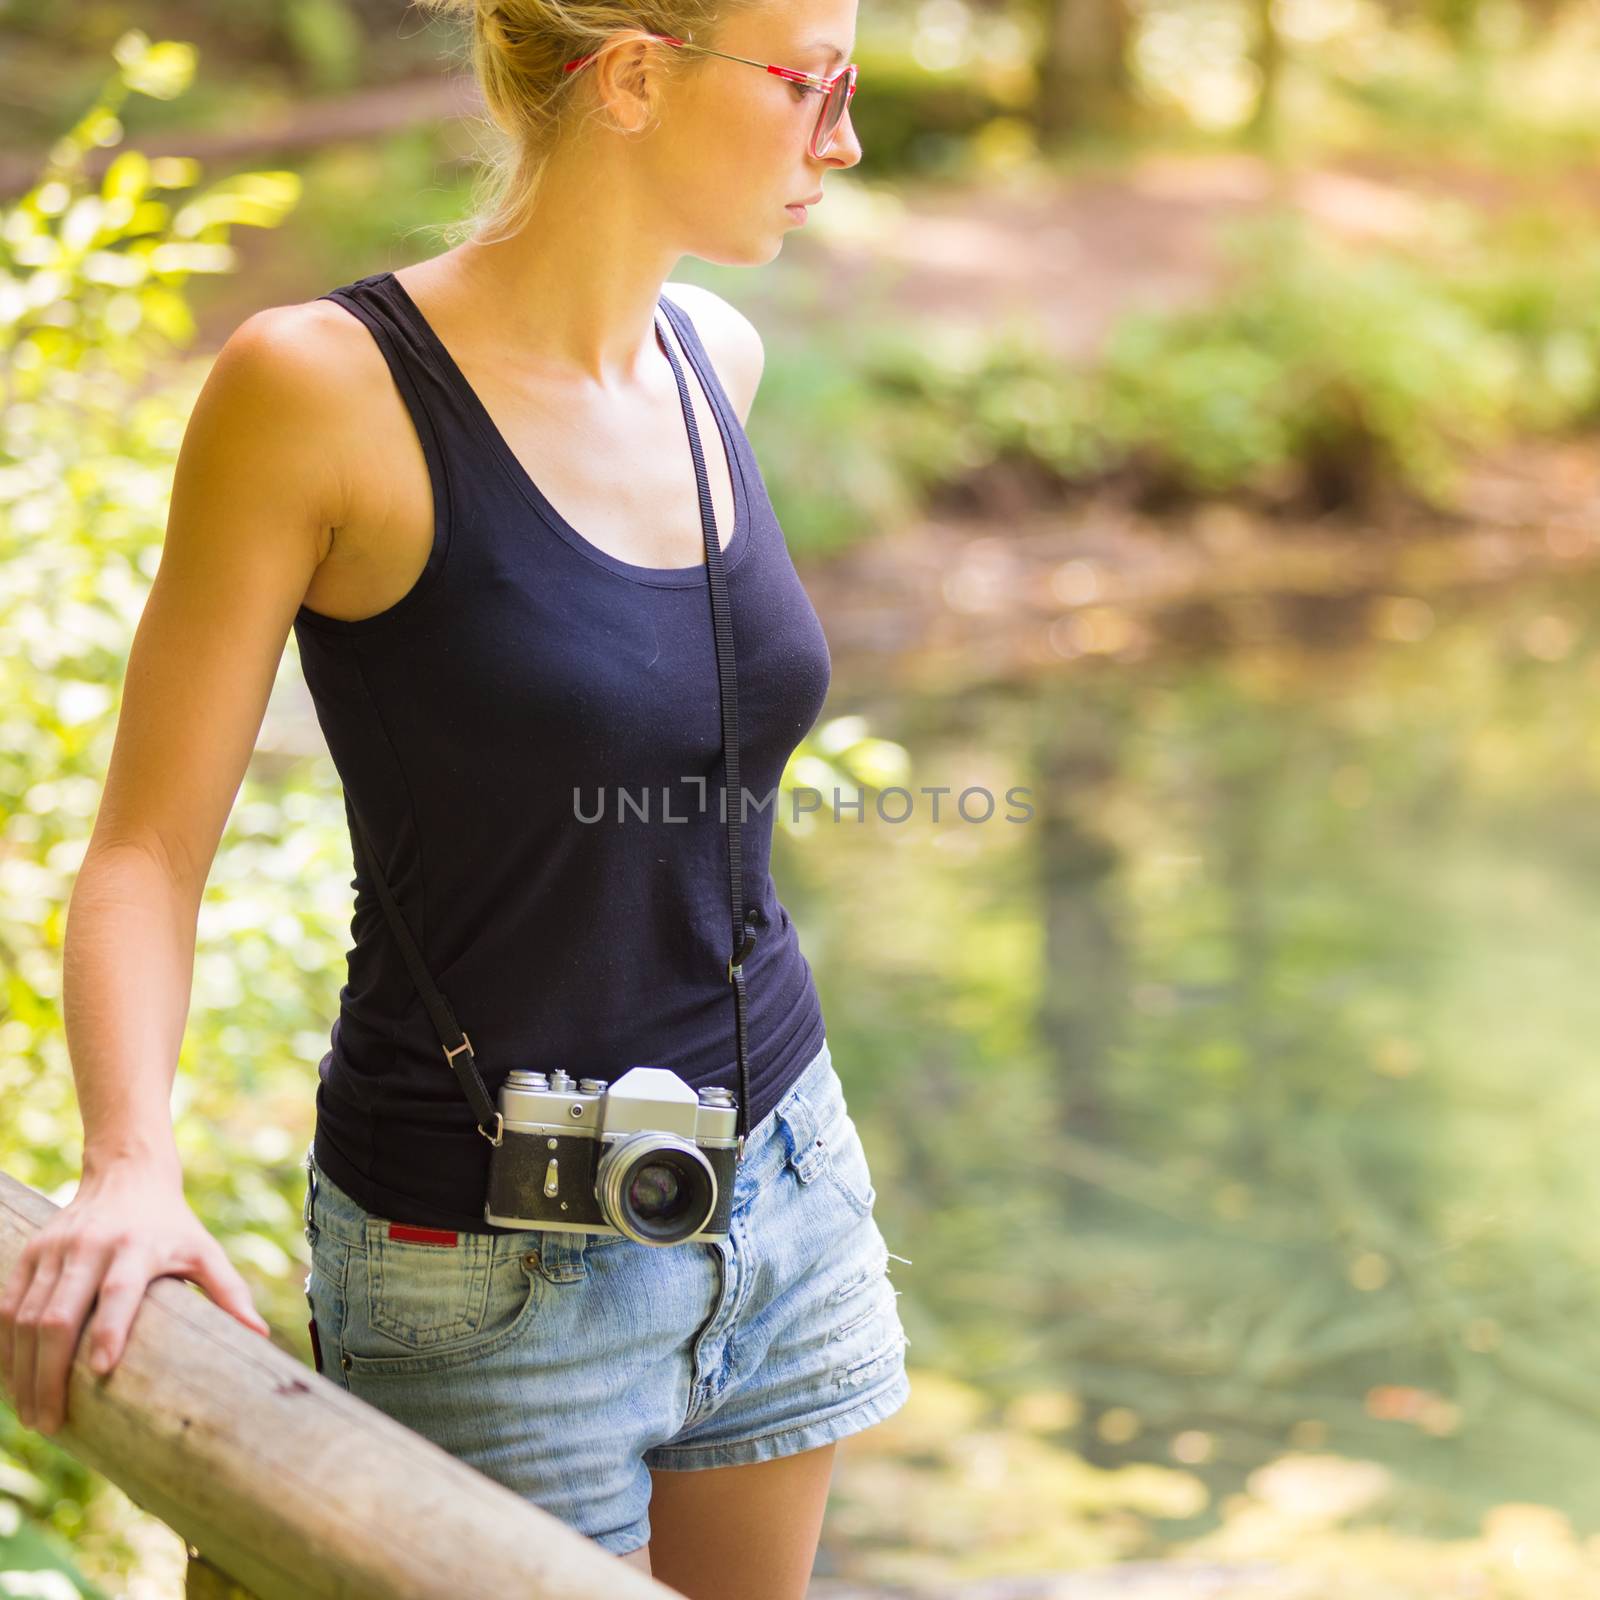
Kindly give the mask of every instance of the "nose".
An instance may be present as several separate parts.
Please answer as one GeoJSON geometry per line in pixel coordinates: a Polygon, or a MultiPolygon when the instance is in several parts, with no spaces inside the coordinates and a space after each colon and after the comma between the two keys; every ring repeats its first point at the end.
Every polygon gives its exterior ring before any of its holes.
{"type": "Polygon", "coordinates": [[[821,159],[826,165],[837,168],[847,169],[861,162],[863,151],[854,129],[848,104],[840,121],[834,132],[832,143],[821,159]]]}

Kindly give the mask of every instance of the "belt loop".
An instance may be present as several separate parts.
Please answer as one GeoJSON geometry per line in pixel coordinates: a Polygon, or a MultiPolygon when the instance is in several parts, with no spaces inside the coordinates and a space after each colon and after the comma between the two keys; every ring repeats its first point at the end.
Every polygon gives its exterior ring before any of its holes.
{"type": "Polygon", "coordinates": [[[819,1124],[816,1108],[809,1095],[798,1084],[790,1090],[779,1116],[789,1147],[786,1157],[804,1183],[809,1183],[815,1177],[826,1156],[817,1135],[819,1124]]]}

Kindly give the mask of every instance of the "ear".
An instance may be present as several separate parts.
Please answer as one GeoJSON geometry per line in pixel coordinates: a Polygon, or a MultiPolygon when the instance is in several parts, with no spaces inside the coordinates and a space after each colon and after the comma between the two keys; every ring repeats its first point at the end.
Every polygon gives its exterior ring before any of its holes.
{"type": "Polygon", "coordinates": [[[661,75],[654,71],[656,44],[639,32],[636,36],[625,36],[604,49],[588,69],[596,75],[593,88],[597,106],[604,110],[615,128],[628,136],[647,131],[659,115],[661,75]]]}

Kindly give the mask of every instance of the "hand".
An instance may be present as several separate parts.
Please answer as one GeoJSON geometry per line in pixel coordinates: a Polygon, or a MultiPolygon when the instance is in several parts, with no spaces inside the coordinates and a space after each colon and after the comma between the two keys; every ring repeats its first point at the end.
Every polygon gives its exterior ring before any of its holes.
{"type": "Polygon", "coordinates": [[[251,1329],[270,1338],[270,1329],[255,1309],[248,1285],[184,1200],[180,1183],[146,1165],[114,1167],[81,1185],[76,1195],[24,1246],[16,1268],[0,1296],[0,1376],[11,1393],[20,1422],[48,1435],[64,1423],[67,1378],[92,1301],[99,1300],[88,1328],[88,1360],[95,1374],[108,1373],[121,1357],[129,1329],[150,1281],[168,1275],[196,1281],[209,1298],[251,1329]]]}

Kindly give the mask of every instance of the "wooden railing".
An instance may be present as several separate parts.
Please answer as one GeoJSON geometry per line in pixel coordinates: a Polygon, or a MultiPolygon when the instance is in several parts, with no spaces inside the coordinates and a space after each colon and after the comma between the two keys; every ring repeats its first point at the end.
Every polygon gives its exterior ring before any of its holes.
{"type": "MultiPolygon", "coordinates": [[[[102,1379],[88,1369],[83,1339],[69,1377],[66,1424],[50,1437],[180,1534],[191,1549],[189,1594],[231,1600],[472,1600],[482,1597],[553,1600],[672,1600],[675,1592],[349,1393],[243,1325],[184,1281],[165,1277],[150,1284],[116,1368],[102,1379]]],[[[48,1198],[0,1172],[0,1284],[10,1279],[23,1245],[57,1209],[48,1198]]]]}

